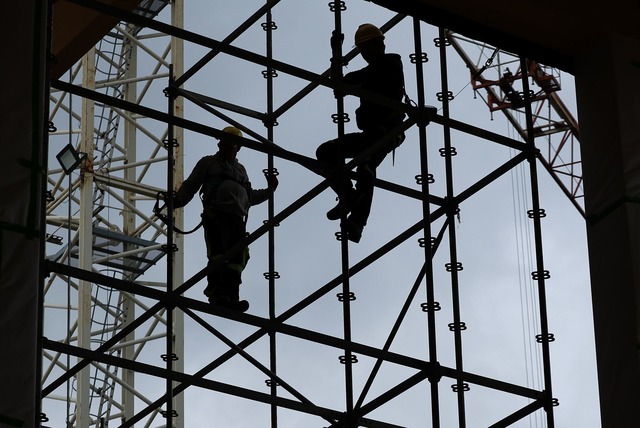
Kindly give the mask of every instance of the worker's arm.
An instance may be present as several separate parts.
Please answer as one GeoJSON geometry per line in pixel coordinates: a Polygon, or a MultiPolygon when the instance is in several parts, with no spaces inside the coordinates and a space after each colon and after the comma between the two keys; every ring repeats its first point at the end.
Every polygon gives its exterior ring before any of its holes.
{"type": "Polygon", "coordinates": [[[198,162],[189,176],[182,184],[174,196],[174,208],[180,208],[188,204],[201,187],[204,182],[209,164],[210,164],[210,157],[208,156],[199,160],[198,162]]]}
{"type": "Polygon", "coordinates": [[[278,186],[279,182],[275,174],[265,174],[266,180],[267,178],[268,188],[264,189],[251,189],[250,194],[250,199],[251,205],[256,205],[261,203],[267,200],[271,194],[275,191],[278,186]]]}

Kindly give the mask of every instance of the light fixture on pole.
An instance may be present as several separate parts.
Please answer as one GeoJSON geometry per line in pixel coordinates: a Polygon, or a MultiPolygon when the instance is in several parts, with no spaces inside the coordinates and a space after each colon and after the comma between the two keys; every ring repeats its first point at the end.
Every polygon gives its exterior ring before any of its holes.
{"type": "Polygon", "coordinates": [[[76,151],[74,147],[70,144],[67,144],[56,156],[57,159],[65,173],[68,175],[75,170],[82,160],[84,156],[80,155],[84,155],[76,151]]]}

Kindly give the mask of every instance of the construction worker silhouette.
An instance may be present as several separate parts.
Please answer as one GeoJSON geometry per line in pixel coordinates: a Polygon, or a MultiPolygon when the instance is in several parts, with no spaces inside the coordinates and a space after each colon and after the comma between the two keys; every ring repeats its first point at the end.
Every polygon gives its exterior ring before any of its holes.
{"type": "MultiPolygon", "coordinates": [[[[404,94],[404,78],[401,57],[397,54],[385,52],[384,35],[379,28],[372,24],[367,23],[359,26],[355,34],[355,44],[368,65],[362,69],[348,73],[342,79],[345,83],[357,86],[367,91],[393,100],[402,101],[404,94]]],[[[325,142],[317,148],[316,157],[327,165],[325,172],[329,174],[338,174],[345,159],[357,157],[362,151],[374,144],[403,121],[404,113],[388,106],[360,98],[360,104],[356,111],[356,123],[361,132],[346,133],[343,137],[325,142]]],[[[340,219],[342,210],[349,214],[342,226],[349,240],[356,243],[360,241],[363,229],[370,214],[377,168],[386,156],[405,139],[404,134],[400,133],[392,138],[389,144],[357,166],[355,190],[347,175],[335,180],[331,186],[338,195],[339,203],[326,214],[330,221],[340,219]]]]}
{"type": "MultiPolygon", "coordinates": [[[[179,208],[187,205],[198,191],[203,203],[202,221],[209,265],[219,261],[222,255],[246,237],[246,220],[250,206],[264,202],[278,186],[277,177],[273,174],[266,175],[268,189],[252,189],[245,167],[235,158],[240,146],[231,139],[221,137],[218,144],[219,149],[216,154],[204,157],[198,161],[193,170],[177,191],[174,198],[174,207],[179,208]]],[[[249,308],[249,302],[239,299],[239,287],[242,282],[241,275],[249,259],[249,250],[245,247],[207,275],[208,284],[204,291],[210,303],[243,312],[249,308]]],[[[223,129],[225,133],[242,137],[242,132],[238,129],[230,126],[223,129]]]]}

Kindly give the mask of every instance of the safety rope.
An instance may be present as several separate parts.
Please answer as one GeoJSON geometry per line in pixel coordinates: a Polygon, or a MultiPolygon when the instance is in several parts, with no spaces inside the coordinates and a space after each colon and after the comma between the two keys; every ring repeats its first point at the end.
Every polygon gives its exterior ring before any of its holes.
{"type": "MultiPolygon", "coordinates": [[[[161,206],[160,205],[161,200],[164,200],[168,195],[168,193],[161,191],[156,194],[156,200],[153,209],[154,214],[166,225],[169,226],[168,216],[167,216],[161,212],[166,206],[166,204],[161,206]]],[[[183,235],[187,235],[193,233],[199,229],[203,224],[202,218],[201,221],[193,229],[186,232],[180,229],[173,225],[173,231],[183,235]]]]}
{"type": "MultiPolygon", "coordinates": [[[[525,212],[527,204],[525,200],[528,189],[523,165],[520,165],[511,171],[512,199],[518,269],[518,277],[521,317],[522,338],[523,342],[524,363],[526,372],[526,386],[532,388],[536,388],[543,384],[540,353],[536,351],[534,336],[539,317],[534,293],[532,287],[528,286],[530,279],[527,273],[531,271],[534,264],[531,248],[532,242],[530,225],[519,213],[525,212]]],[[[540,427],[542,422],[537,415],[531,415],[529,422],[530,426],[540,427]]]]}

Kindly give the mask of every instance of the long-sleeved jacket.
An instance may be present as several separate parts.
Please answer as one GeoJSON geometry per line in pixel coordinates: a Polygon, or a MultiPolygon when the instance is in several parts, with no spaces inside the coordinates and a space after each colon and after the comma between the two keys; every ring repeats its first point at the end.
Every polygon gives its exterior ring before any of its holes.
{"type": "Polygon", "coordinates": [[[243,165],[236,159],[225,161],[219,159],[217,155],[210,155],[200,159],[189,176],[180,187],[175,196],[174,203],[175,208],[179,208],[189,203],[196,193],[200,191],[204,207],[223,212],[247,216],[250,206],[259,204],[267,200],[272,191],[268,189],[252,189],[247,173],[243,165]]]}
{"type": "MultiPolygon", "coordinates": [[[[347,83],[360,86],[364,90],[395,100],[402,101],[404,93],[404,78],[402,61],[400,55],[392,53],[382,55],[363,68],[346,74],[343,79],[347,83]]],[[[386,128],[392,127],[400,123],[404,117],[404,113],[377,103],[361,98],[359,107],[356,111],[357,126],[364,131],[368,128],[382,126],[386,128]]]]}

